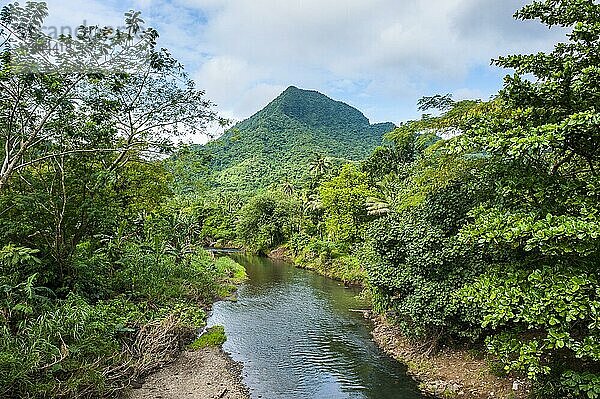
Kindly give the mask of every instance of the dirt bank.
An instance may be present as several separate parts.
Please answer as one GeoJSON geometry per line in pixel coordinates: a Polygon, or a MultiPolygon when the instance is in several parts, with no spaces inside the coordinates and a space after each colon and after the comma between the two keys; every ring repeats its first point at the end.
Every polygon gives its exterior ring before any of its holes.
{"type": "Polygon", "coordinates": [[[426,354],[424,348],[418,348],[403,337],[398,328],[389,324],[383,317],[372,317],[375,327],[372,334],[376,343],[388,354],[408,366],[409,374],[420,383],[420,388],[425,392],[439,398],[458,397],[468,399],[486,399],[490,398],[499,399],[523,399],[528,397],[529,389],[527,385],[518,380],[493,375],[490,370],[489,363],[484,359],[478,357],[466,350],[445,349],[433,354],[426,354]]]}
{"type": "Polygon", "coordinates": [[[140,388],[131,390],[125,397],[131,399],[249,399],[248,389],[242,382],[241,374],[242,366],[232,360],[218,347],[208,347],[194,351],[185,351],[178,357],[176,361],[156,373],[149,376],[140,388]]]}
{"type": "Polygon", "coordinates": [[[294,263],[293,258],[289,250],[286,246],[282,246],[275,249],[273,250],[267,254],[267,257],[276,260],[287,261],[285,262],[294,263]]]}

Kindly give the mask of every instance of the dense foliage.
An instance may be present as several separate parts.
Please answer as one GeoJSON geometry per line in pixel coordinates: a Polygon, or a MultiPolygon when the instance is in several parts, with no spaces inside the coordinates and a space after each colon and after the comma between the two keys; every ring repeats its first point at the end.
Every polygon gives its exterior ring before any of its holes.
{"type": "Polygon", "coordinates": [[[84,28],[78,37],[61,37],[57,43],[41,30],[47,13],[45,4],[29,2],[24,6],[11,4],[1,10],[0,51],[0,303],[0,396],[9,398],[86,397],[113,396],[175,356],[184,344],[205,321],[205,309],[216,297],[228,295],[233,280],[243,277],[241,266],[225,259],[214,260],[199,247],[204,207],[173,196],[172,176],[153,154],[171,149],[171,140],[187,122],[198,128],[216,118],[209,104],[167,52],[155,48],[156,31],[144,28],[138,13],[128,12],[123,33],[94,35],[95,27],[84,28]],[[46,50],[54,44],[70,44],[52,63],[46,63],[46,50]],[[95,54],[104,59],[107,70],[92,69],[95,54]]]}
{"type": "Polygon", "coordinates": [[[308,167],[311,160],[317,155],[338,159],[338,163],[348,160],[360,160],[379,144],[383,134],[393,129],[394,125],[390,123],[370,125],[368,120],[361,112],[346,104],[335,101],[317,92],[290,87],[264,108],[248,119],[237,124],[218,139],[213,141],[202,147],[198,146],[192,149],[198,158],[208,158],[211,171],[210,184],[222,191],[238,191],[242,190],[252,192],[259,188],[266,188],[286,180],[305,183],[309,180],[308,167]]]}
{"type": "MultiPolygon", "coordinates": [[[[290,190],[284,182],[277,190],[291,194],[304,204],[297,233],[292,234],[287,243],[288,254],[298,263],[347,281],[361,282],[369,288],[375,309],[393,319],[409,337],[436,345],[470,345],[487,348],[509,375],[530,380],[538,397],[600,397],[600,329],[598,323],[600,292],[598,282],[600,254],[599,195],[600,145],[598,103],[600,52],[599,4],[591,0],[556,1],[548,0],[529,4],[515,14],[518,19],[537,19],[549,26],[566,28],[567,41],[557,44],[553,52],[500,57],[495,64],[516,71],[505,79],[504,87],[491,101],[453,101],[450,95],[426,97],[419,104],[423,110],[436,109],[435,116],[425,114],[421,120],[405,123],[392,131],[364,162],[328,167],[325,159],[316,159],[304,172],[311,176],[290,190]]],[[[282,239],[269,241],[273,248],[282,239]]]]}
{"type": "Polygon", "coordinates": [[[286,198],[283,193],[275,192],[256,195],[240,210],[239,217],[237,224],[237,236],[244,244],[247,249],[257,253],[265,253],[266,250],[274,248],[288,241],[292,234],[297,228],[298,203],[290,198],[286,198]]]}
{"type": "Polygon", "coordinates": [[[489,351],[501,361],[507,373],[523,375],[535,384],[536,394],[545,397],[597,397],[600,393],[599,332],[597,324],[599,240],[598,209],[598,158],[597,69],[600,61],[598,19],[600,6],[591,1],[543,1],[525,7],[515,15],[522,19],[539,19],[547,25],[570,27],[569,42],[558,44],[553,52],[502,57],[495,64],[515,69],[496,98],[486,103],[441,103],[432,98],[423,102],[443,109],[443,115],[403,126],[395,136],[406,137],[406,131],[455,133],[459,135],[434,144],[414,159],[408,171],[397,174],[402,187],[391,203],[390,213],[372,226],[368,275],[376,306],[383,311],[391,311],[405,332],[423,339],[484,341],[489,351]]]}
{"type": "MultiPolygon", "coordinates": [[[[600,254],[600,144],[598,104],[600,97],[600,6],[593,0],[543,0],[527,5],[515,15],[521,19],[538,19],[548,26],[566,28],[567,40],[548,53],[506,56],[493,62],[515,72],[505,78],[503,89],[489,101],[454,101],[450,95],[427,96],[418,103],[423,111],[436,110],[393,130],[391,124],[371,125],[358,110],[320,94],[291,87],[264,109],[204,147],[182,147],[165,162],[151,156],[152,152],[168,152],[183,120],[198,127],[216,119],[211,107],[167,52],[154,50],[155,31],[147,29],[134,56],[143,73],[107,75],[74,69],[70,74],[37,74],[15,69],[14,49],[41,38],[19,28],[19,21],[31,20],[39,29],[46,9],[33,3],[5,8],[1,20],[23,34],[4,46],[0,79],[0,154],[4,158],[0,178],[0,304],[1,310],[0,377],[1,395],[40,397],[109,394],[147,373],[163,360],[144,343],[158,331],[168,331],[174,347],[180,334],[203,323],[204,314],[197,305],[227,293],[229,281],[244,274],[230,259],[211,260],[197,245],[240,245],[253,252],[291,257],[296,263],[350,283],[364,284],[376,310],[398,324],[407,337],[428,343],[431,349],[448,344],[486,349],[502,366],[503,373],[530,380],[538,397],[600,397],[600,287],[598,282],[600,254]],[[148,124],[128,125],[125,113],[141,116],[148,124]],[[147,364],[138,359],[140,350],[157,355],[147,364]],[[139,102],[124,101],[139,90],[139,102]],[[143,118],[152,108],[166,111],[143,118]],[[22,118],[31,118],[35,124],[21,125],[22,118]]],[[[144,25],[136,13],[126,16],[132,32],[144,25]]],[[[123,48],[118,36],[100,44],[123,48]]]]}

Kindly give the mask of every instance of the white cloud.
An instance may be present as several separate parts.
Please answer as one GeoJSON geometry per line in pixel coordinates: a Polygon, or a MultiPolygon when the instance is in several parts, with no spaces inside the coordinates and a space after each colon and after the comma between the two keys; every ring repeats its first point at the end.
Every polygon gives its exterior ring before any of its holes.
{"type": "Polygon", "coordinates": [[[52,0],[46,0],[49,10],[49,15],[45,22],[45,26],[70,27],[74,30],[78,28],[81,24],[119,27],[123,25],[123,12],[112,7],[108,4],[95,0],[68,1],[52,0]]]}
{"type": "MultiPolygon", "coordinates": [[[[403,103],[403,97],[410,96],[413,103],[432,86],[440,87],[442,92],[465,87],[466,80],[474,66],[487,66],[492,58],[505,53],[547,49],[558,36],[537,23],[513,21],[512,15],[524,2],[520,0],[499,1],[495,0],[434,0],[426,2],[414,0],[378,0],[368,1],[307,0],[301,1],[251,0],[221,1],[218,10],[207,23],[199,44],[217,57],[233,58],[247,65],[237,80],[260,81],[267,80],[277,84],[294,83],[302,87],[315,87],[327,91],[328,87],[337,94],[344,94],[341,82],[349,88],[347,100],[356,99],[367,108],[375,109],[376,102],[363,101],[378,98],[383,108],[392,109],[391,102],[403,103]],[[367,82],[360,97],[350,82],[367,82]]],[[[219,97],[219,103],[226,107],[230,106],[242,116],[248,116],[249,110],[236,107],[235,93],[219,97]]],[[[210,72],[210,78],[218,80],[218,75],[228,73],[227,69],[210,72]]],[[[381,113],[373,112],[375,119],[381,119],[381,113]]],[[[197,76],[201,78],[205,70],[201,70],[197,76]]],[[[217,86],[208,92],[218,91],[217,86]]]]}
{"type": "Polygon", "coordinates": [[[209,97],[217,103],[221,111],[238,119],[248,117],[290,84],[319,90],[358,107],[374,120],[394,120],[416,116],[415,103],[420,96],[440,92],[456,92],[457,97],[480,94],[486,97],[500,85],[499,73],[489,66],[490,59],[506,53],[545,50],[564,34],[549,30],[537,22],[514,21],[511,16],[526,0],[343,0],[142,0],[102,3],[98,0],[86,0],[82,3],[49,0],[51,13],[67,14],[70,19],[83,20],[84,16],[111,19],[131,8],[141,8],[147,21],[159,29],[162,44],[183,61],[209,97]]]}

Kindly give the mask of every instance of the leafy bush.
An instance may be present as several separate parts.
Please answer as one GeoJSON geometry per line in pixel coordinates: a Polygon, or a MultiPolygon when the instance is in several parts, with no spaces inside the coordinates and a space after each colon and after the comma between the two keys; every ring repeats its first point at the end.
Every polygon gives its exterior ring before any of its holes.
{"type": "Polygon", "coordinates": [[[176,256],[167,254],[157,255],[144,246],[136,245],[129,245],[123,255],[121,262],[123,266],[114,275],[115,291],[127,293],[138,300],[152,301],[159,304],[168,302],[169,298],[187,299],[199,303],[209,303],[217,296],[220,277],[211,259],[203,250],[187,255],[180,262],[176,256]]]}
{"type": "Polygon", "coordinates": [[[5,322],[2,326],[0,341],[0,384],[3,396],[18,397],[72,397],[94,392],[107,392],[113,389],[103,375],[104,371],[124,361],[125,354],[120,355],[125,344],[131,344],[133,340],[132,328],[144,321],[143,313],[136,305],[122,298],[90,305],[81,297],[71,296],[67,299],[57,302],[49,309],[43,312],[38,312],[35,317],[21,318],[15,329],[5,322]]]}
{"type": "Polygon", "coordinates": [[[575,389],[591,398],[598,394],[599,386],[592,373],[600,371],[600,343],[598,339],[600,332],[598,313],[600,309],[600,285],[597,276],[569,267],[548,267],[531,271],[521,270],[517,267],[504,265],[496,271],[484,274],[475,282],[462,289],[458,295],[458,300],[480,311],[481,326],[487,333],[486,342],[489,350],[503,362],[506,371],[526,374],[530,380],[538,382],[542,386],[560,380],[571,393],[575,389]]]}
{"type": "MultiPolygon", "coordinates": [[[[477,331],[461,321],[461,309],[452,303],[452,294],[467,282],[473,280],[485,269],[481,252],[459,240],[459,231],[469,221],[468,212],[484,195],[486,186],[478,183],[477,178],[482,172],[479,164],[432,153],[422,155],[421,159],[414,162],[409,174],[405,177],[403,188],[391,202],[391,212],[370,224],[367,233],[368,239],[363,258],[367,272],[369,286],[372,291],[374,308],[381,312],[388,312],[409,337],[436,341],[462,338],[477,339],[477,331]]],[[[438,140],[437,146],[445,144],[438,140]]]]}
{"type": "Polygon", "coordinates": [[[255,196],[241,209],[237,227],[237,236],[244,246],[249,250],[256,253],[263,253],[280,245],[286,242],[297,229],[298,223],[298,204],[293,200],[278,192],[266,192],[255,196]]]}

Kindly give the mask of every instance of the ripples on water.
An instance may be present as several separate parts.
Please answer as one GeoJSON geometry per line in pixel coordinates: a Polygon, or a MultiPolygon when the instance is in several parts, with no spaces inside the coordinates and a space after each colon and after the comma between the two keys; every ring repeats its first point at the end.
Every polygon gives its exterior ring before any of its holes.
{"type": "Polygon", "coordinates": [[[416,385],[406,374],[405,368],[382,353],[371,340],[369,326],[360,313],[349,311],[365,306],[356,296],[358,291],[345,288],[337,282],[285,264],[258,257],[237,255],[235,259],[246,267],[250,279],[238,290],[238,302],[221,302],[216,304],[209,325],[224,324],[228,339],[223,348],[244,365],[244,381],[250,387],[253,398],[275,399],[344,398],[370,398],[377,399],[396,398],[409,399],[420,398],[416,385]]]}

